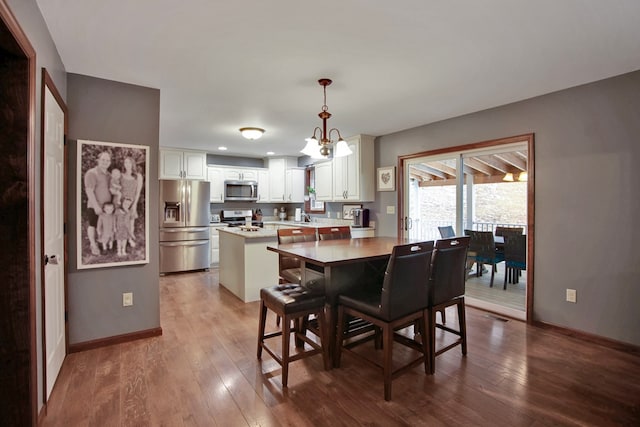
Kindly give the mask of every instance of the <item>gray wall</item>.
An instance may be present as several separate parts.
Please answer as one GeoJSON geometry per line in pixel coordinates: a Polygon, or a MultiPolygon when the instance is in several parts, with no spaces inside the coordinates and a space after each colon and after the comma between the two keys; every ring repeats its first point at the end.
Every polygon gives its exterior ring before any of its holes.
{"type": "MultiPolygon", "coordinates": [[[[376,166],[398,165],[397,156],[533,132],[535,136],[535,253],[534,319],[640,346],[640,311],[636,308],[640,297],[640,229],[636,223],[640,215],[640,140],[640,71],[550,94],[524,101],[380,137],[376,141],[376,166]],[[577,304],[564,302],[566,288],[577,289],[577,304]]],[[[397,205],[397,193],[379,193],[373,207],[379,235],[396,235],[396,215],[386,215],[386,205],[397,205]]]]}
{"type": "MultiPolygon", "coordinates": [[[[41,84],[42,68],[46,68],[62,97],[66,100],[66,76],[65,69],[35,0],[5,0],[36,52],[36,88],[35,141],[35,165],[41,165],[40,135],[41,131],[41,84]]],[[[37,383],[38,411],[42,406],[42,391],[43,387],[42,370],[42,342],[41,269],[40,255],[42,251],[40,220],[34,223],[35,229],[36,247],[34,248],[36,281],[35,285],[36,319],[37,370],[38,374],[37,383]]],[[[35,208],[36,218],[41,211],[41,173],[40,168],[36,167],[34,184],[36,193],[35,208]]]]}
{"type": "Polygon", "coordinates": [[[74,74],[68,74],[69,140],[69,182],[68,186],[69,236],[69,267],[68,286],[69,342],[73,344],[160,327],[159,305],[158,218],[154,207],[158,206],[158,161],[160,90],[148,88],[74,74]],[[149,203],[149,230],[147,243],[149,247],[149,263],[142,265],[76,270],[76,257],[77,197],[76,152],[78,139],[150,146],[148,186],[146,193],[149,203]],[[122,296],[123,292],[133,292],[134,306],[122,308],[122,296]]]}

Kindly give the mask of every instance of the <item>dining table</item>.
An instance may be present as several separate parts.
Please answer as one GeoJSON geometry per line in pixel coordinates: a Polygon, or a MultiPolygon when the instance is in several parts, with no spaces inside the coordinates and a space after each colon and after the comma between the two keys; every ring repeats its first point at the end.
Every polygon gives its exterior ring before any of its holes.
{"type": "Polygon", "coordinates": [[[418,242],[423,240],[395,237],[370,237],[368,238],[323,240],[293,243],[268,245],[266,249],[283,255],[297,257],[301,262],[301,283],[312,289],[318,284],[322,284],[322,290],[326,297],[325,311],[328,325],[328,340],[329,356],[335,364],[335,351],[337,335],[337,322],[338,296],[351,290],[368,286],[381,286],[387,264],[394,247],[398,245],[418,242]]]}

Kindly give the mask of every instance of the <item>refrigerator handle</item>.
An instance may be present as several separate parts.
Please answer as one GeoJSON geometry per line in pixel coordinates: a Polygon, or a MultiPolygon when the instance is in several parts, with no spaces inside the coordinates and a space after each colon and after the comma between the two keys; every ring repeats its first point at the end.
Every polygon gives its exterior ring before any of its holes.
{"type": "Polygon", "coordinates": [[[180,221],[184,224],[186,220],[186,214],[187,204],[185,198],[185,185],[186,184],[182,183],[180,185],[181,199],[183,203],[182,204],[182,209],[180,209],[180,221]]]}
{"type": "Polygon", "coordinates": [[[190,221],[191,217],[190,211],[191,209],[191,184],[189,183],[185,183],[186,187],[187,195],[187,218],[185,218],[186,221],[190,221]]]}

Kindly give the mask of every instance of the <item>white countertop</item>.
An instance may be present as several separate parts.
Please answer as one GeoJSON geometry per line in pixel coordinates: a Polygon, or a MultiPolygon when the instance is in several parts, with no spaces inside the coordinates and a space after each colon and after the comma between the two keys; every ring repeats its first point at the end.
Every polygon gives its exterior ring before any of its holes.
{"type": "Polygon", "coordinates": [[[250,239],[258,238],[277,237],[277,230],[268,230],[261,228],[257,231],[248,231],[244,230],[239,227],[227,227],[225,228],[221,228],[218,232],[223,232],[250,239]]]}
{"type": "Polygon", "coordinates": [[[317,228],[339,226],[348,226],[352,228],[365,230],[368,229],[375,229],[375,227],[354,227],[349,224],[342,223],[320,222],[301,222],[285,220],[283,222],[282,220],[272,221],[267,220],[262,222],[266,225],[284,225],[294,227],[302,227],[317,228]]]}

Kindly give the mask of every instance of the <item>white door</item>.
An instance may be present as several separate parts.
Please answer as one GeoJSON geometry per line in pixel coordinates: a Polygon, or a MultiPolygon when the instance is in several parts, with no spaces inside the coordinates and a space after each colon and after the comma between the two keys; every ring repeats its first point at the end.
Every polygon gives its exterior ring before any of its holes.
{"type": "Polygon", "coordinates": [[[44,251],[46,258],[44,270],[44,309],[45,329],[46,396],[48,400],[66,355],[65,325],[64,250],[64,113],[49,89],[45,87],[45,98],[44,149],[45,153],[44,172],[44,204],[43,208],[44,226],[44,251]]]}

